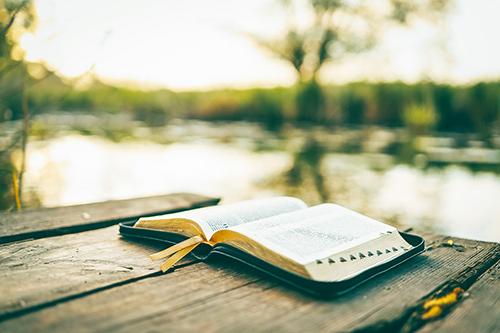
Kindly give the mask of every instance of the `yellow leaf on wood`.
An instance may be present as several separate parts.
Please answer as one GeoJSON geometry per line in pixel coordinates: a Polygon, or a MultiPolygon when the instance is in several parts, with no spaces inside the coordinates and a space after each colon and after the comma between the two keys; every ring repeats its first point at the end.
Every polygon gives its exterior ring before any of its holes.
{"type": "Polygon", "coordinates": [[[443,296],[431,299],[426,301],[423,305],[423,307],[426,311],[422,314],[422,319],[426,320],[435,318],[441,315],[443,309],[447,308],[457,302],[459,297],[464,291],[462,288],[455,288],[449,293],[443,296]]]}
{"type": "Polygon", "coordinates": [[[441,307],[436,305],[437,306],[433,306],[429,309],[422,315],[422,319],[425,320],[433,319],[438,317],[442,314],[442,310],[441,307]]]}

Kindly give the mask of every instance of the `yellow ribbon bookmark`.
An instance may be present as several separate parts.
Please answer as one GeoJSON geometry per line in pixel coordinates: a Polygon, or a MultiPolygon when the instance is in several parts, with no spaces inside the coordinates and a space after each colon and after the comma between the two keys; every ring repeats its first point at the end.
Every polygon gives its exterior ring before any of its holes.
{"type": "Polygon", "coordinates": [[[152,260],[164,259],[163,258],[169,257],[165,262],[160,265],[161,271],[165,272],[178,262],[180,260],[192,251],[196,247],[203,242],[203,238],[199,236],[194,236],[170,247],[162,251],[149,255],[152,260]]]}
{"type": "Polygon", "coordinates": [[[203,242],[203,238],[199,236],[195,236],[174,245],[166,249],[156,253],[155,253],[149,256],[153,260],[157,260],[165,258],[173,254],[190,246],[203,242]]]}
{"type": "Polygon", "coordinates": [[[193,249],[197,247],[200,243],[195,244],[187,247],[183,249],[178,251],[170,257],[163,263],[159,266],[163,273],[164,272],[168,271],[169,269],[185,256],[190,253],[193,249]]]}

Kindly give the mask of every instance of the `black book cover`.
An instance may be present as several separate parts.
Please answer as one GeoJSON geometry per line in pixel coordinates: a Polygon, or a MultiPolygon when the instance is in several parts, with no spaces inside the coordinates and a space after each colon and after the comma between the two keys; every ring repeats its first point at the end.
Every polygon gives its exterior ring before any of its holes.
{"type": "MultiPolygon", "coordinates": [[[[425,243],[423,237],[408,233],[400,232],[401,236],[413,247],[396,258],[392,260],[363,271],[352,277],[341,281],[329,282],[318,281],[312,280],[283,269],[254,256],[229,245],[222,243],[217,244],[213,247],[205,245],[198,246],[192,253],[197,259],[204,260],[220,257],[229,258],[243,263],[251,267],[274,277],[290,285],[302,290],[320,297],[332,297],[347,292],[360,284],[397,266],[417,255],[425,251],[425,243]]],[[[168,247],[188,238],[182,235],[158,230],[141,228],[134,228],[135,221],[120,223],[119,227],[121,235],[128,238],[139,240],[149,240],[163,243],[168,247]]]]}

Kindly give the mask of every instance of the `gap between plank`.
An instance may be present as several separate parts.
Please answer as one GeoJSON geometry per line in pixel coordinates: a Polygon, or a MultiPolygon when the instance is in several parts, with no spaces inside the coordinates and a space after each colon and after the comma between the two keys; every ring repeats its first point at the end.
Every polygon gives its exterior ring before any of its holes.
{"type": "MultiPolygon", "coordinates": [[[[436,296],[452,290],[456,287],[462,288],[465,292],[489,269],[495,265],[500,259],[500,244],[491,249],[491,255],[476,263],[472,266],[467,267],[453,278],[441,284],[414,304],[409,306],[403,313],[393,320],[387,321],[382,321],[377,323],[362,327],[353,331],[355,333],[371,333],[400,332],[406,333],[416,331],[432,321],[433,320],[422,320],[420,316],[420,309],[424,302],[436,296]]],[[[458,302],[436,319],[444,319],[453,309],[453,308],[460,304],[460,299],[458,302]]]]}
{"type": "MultiPolygon", "coordinates": [[[[57,227],[57,228],[34,231],[24,232],[12,235],[0,236],[0,245],[9,244],[21,241],[39,239],[44,238],[55,237],[68,234],[72,234],[82,232],[104,228],[124,222],[136,221],[140,217],[126,217],[118,219],[107,220],[71,226],[57,227]]],[[[205,207],[209,205],[215,204],[220,200],[216,198],[194,204],[189,207],[176,208],[152,213],[145,214],[142,216],[150,216],[174,213],[182,211],[205,207]]]]}
{"type": "Polygon", "coordinates": [[[144,275],[113,283],[89,290],[41,303],[17,310],[0,314],[0,322],[6,321],[12,319],[47,308],[88,296],[96,293],[115,288],[133,283],[139,281],[160,276],[174,272],[174,271],[200,262],[199,260],[194,260],[181,264],[175,266],[175,269],[165,273],[158,271],[144,275]]]}

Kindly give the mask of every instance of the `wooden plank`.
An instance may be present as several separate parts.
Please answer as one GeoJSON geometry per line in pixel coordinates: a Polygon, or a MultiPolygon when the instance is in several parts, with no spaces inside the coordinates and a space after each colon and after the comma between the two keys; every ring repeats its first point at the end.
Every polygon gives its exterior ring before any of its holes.
{"type": "MultiPolygon", "coordinates": [[[[215,269],[203,263],[197,263],[183,267],[165,275],[140,280],[122,287],[119,286],[83,297],[19,317],[0,321],[0,332],[25,332],[25,328],[33,325],[35,332],[47,330],[84,332],[93,331],[113,331],[115,325],[121,325],[125,322],[142,321],[162,313],[166,306],[170,309],[187,306],[192,303],[202,302],[219,294],[239,288],[253,282],[256,278],[250,279],[245,273],[239,272],[228,274],[219,269],[215,269]],[[66,316],[52,316],[52,310],[61,315],[60,311],[69,311],[66,316]],[[45,310],[50,310],[47,317],[32,316],[38,314],[44,316],[45,310]],[[100,295],[96,300],[92,295],[100,295]],[[125,309],[123,316],[119,313],[125,309]],[[112,293],[106,292],[112,290],[117,291],[112,293]],[[148,284],[149,279],[153,282],[148,284]],[[77,301],[86,300],[82,303],[77,301]],[[63,304],[67,305],[61,308],[63,304]],[[70,308],[66,308],[69,304],[70,308]]],[[[179,327],[172,322],[167,332],[178,331],[179,327]]],[[[149,330],[155,330],[152,325],[149,330]]]]}
{"type": "Polygon", "coordinates": [[[38,238],[95,229],[112,225],[125,220],[141,217],[171,212],[217,204],[220,199],[186,193],[159,196],[102,202],[90,204],[15,212],[11,213],[0,213],[0,243],[3,243],[32,238],[38,238]]]}
{"type": "Polygon", "coordinates": [[[4,332],[23,332],[35,329],[40,332],[75,331],[89,330],[107,332],[133,332],[146,330],[163,331],[247,331],[257,329],[261,331],[343,331],[369,327],[374,323],[395,321],[410,307],[442,285],[464,273],[467,267],[499,253],[498,245],[474,241],[458,240],[454,241],[465,246],[462,253],[457,248],[441,246],[449,238],[431,237],[428,241],[434,241],[434,249],[398,268],[372,280],[346,295],[332,300],[319,300],[284,286],[278,282],[253,271],[248,271],[240,264],[224,261],[194,264],[177,270],[170,274],[140,280],[125,286],[119,286],[86,296],[0,323],[0,330],[4,332]]]}
{"type": "Polygon", "coordinates": [[[462,332],[466,333],[473,332],[500,332],[500,261],[479,278],[467,292],[466,296],[456,307],[453,311],[442,319],[433,322],[426,325],[419,332],[425,333],[430,332],[462,332]]]}
{"type": "Polygon", "coordinates": [[[158,244],[148,243],[140,244],[122,239],[118,234],[118,226],[112,226],[107,228],[49,238],[6,244],[0,247],[0,316],[6,316],[10,313],[38,306],[114,284],[149,275],[159,271],[158,264],[149,260],[148,255],[165,247],[158,244]]]}

